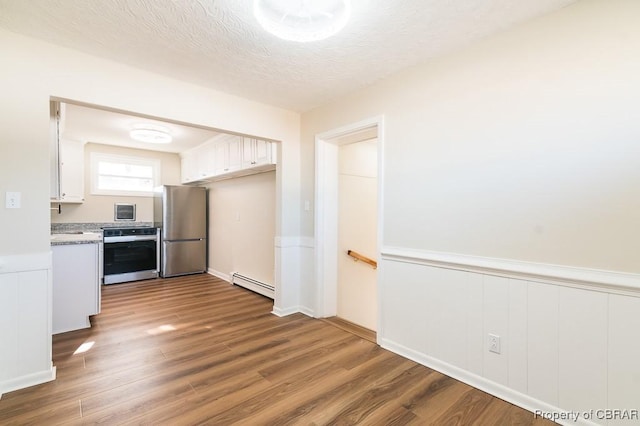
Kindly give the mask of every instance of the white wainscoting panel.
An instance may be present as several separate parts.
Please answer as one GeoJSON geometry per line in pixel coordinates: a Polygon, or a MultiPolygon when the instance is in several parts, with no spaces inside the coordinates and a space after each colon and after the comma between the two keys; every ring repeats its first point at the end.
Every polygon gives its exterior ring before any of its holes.
{"type": "MultiPolygon", "coordinates": [[[[19,300],[19,278],[17,273],[11,273],[7,274],[0,274],[0,338],[2,343],[0,353],[0,383],[3,383],[15,377],[15,372],[11,370],[18,365],[19,357],[19,329],[16,325],[19,315],[19,303],[15,302],[19,300]]],[[[0,387],[0,395],[4,389],[0,387]]]]}
{"type": "Polygon", "coordinates": [[[55,379],[55,368],[51,364],[51,252],[30,255],[4,256],[0,259],[0,339],[0,394],[30,386],[55,379]]]}
{"type": "Polygon", "coordinates": [[[48,272],[44,270],[19,273],[19,303],[20,307],[18,319],[19,337],[20,359],[18,372],[21,376],[30,374],[35,371],[39,371],[44,368],[50,367],[50,359],[48,360],[42,355],[51,352],[51,330],[48,318],[43,318],[43,310],[50,313],[48,295],[48,272]]]}
{"type": "Polygon", "coordinates": [[[300,296],[300,311],[308,316],[315,317],[317,313],[315,307],[317,306],[316,301],[316,297],[317,293],[315,283],[316,278],[314,265],[315,261],[315,248],[313,238],[302,238],[300,248],[300,296]]]}
{"type": "Polygon", "coordinates": [[[467,358],[466,369],[471,372],[483,377],[484,369],[484,355],[485,347],[483,309],[483,276],[479,274],[468,274],[461,271],[456,271],[466,276],[466,285],[465,293],[467,298],[466,303],[468,310],[466,314],[467,328],[466,336],[467,344],[466,352],[467,358]]]}
{"type": "MultiPolygon", "coordinates": [[[[616,295],[609,295],[608,344],[608,402],[607,406],[613,409],[640,409],[640,298],[633,298],[616,295]]],[[[635,423],[628,420],[612,420],[609,425],[629,425],[635,423]]],[[[636,420],[635,424],[640,423],[636,420]]]]}
{"type": "MultiPolygon", "coordinates": [[[[523,262],[486,259],[400,249],[385,247],[382,251],[379,281],[381,304],[378,340],[382,346],[530,410],[569,411],[640,409],[640,288],[637,274],[584,270],[553,265],[539,265],[523,262]],[[501,354],[489,352],[488,333],[500,335],[501,354]]],[[[592,423],[582,418],[575,424],[630,424],[596,417],[592,423]]]]}
{"type": "Polygon", "coordinates": [[[558,382],[559,366],[558,353],[559,349],[558,334],[558,287],[551,285],[531,283],[528,286],[528,300],[527,311],[528,333],[527,345],[528,361],[528,395],[556,406],[558,405],[558,382]]]}
{"type": "Polygon", "coordinates": [[[485,275],[483,282],[484,298],[483,296],[484,340],[483,350],[484,358],[484,377],[497,383],[504,385],[508,385],[508,362],[510,350],[510,343],[508,338],[509,310],[509,281],[507,278],[485,275]],[[501,350],[500,354],[489,351],[489,334],[500,336],[501,350]]]}
{"type": "Polygon", "coordinates": [[[576,411],[583,411],[607,406],[607,392],[608,294],[560,287],[559,292],[559,340],[559,406],[576,411]]]}
{"type": "Polygon", "coordinates": [[[531,283],[521,280],[509,279],[508,294],[509,292],[508,311],[508,335],[507,339],[508,351],[508,386],[513,389],[526,394],[527,392],[527,373],[528,369],[527,364],[528,360],[527,347],[527,322],[528,288],[531,283]]]}
{"type": "Polygon", "coordinates": [[[432,324],[430,331],[434,337],[434,348],[433,352],[438,358],[447,360],[454,365],[463,365],[466,369],[467,359],[466,349],[467,345],[467,321],[466,316],[467,312],[477,310],[479,306],[473,306],[481,300],[471,300],[465,296],[468,285],[468,274],[458,271],[442,269],[436,272],[439,281],[430,284],[429,288],[434,307],[441,313],[438,321],[433,321],[429,318],[425,319],[432,324]],[[438,309],[437,306],[449,306],[447,310],[438,309]],[[448,285],[443,285],[444,281],[448,285]],[[446,327],[441,326],[446,323],[446,327]]]}
{"type": "Polygon", "coordinates": [[[394,336],[394,342],[400,345],[412,348],[420,352],[428,352],[431,347],[424,346],[427,342],[433,341],[428,313],[433,310],[433,301],[429,296],[428,283],[436,277],[436,271],[428,271],[423,272],[421,267],[417,265],[390,263],[379,271],[380,275],[379,281],[393,283],[393,285],[378,287],[381,291],[380,295],[384,308],[381,313],[384,335],[394,336]],[[411,293],[414,297],[405,297],[411,293]]]}
{"type": "MultiPolygon", "coordinates": [[[[313,317],[313,309],[307,305],[310,291],[308,287],[313,288],[313,280],[303,281],[303,271],[313,271],[313,263],[306,264],[313,259],[314,239],[310,237],[292,237],[276,236],[275,241],[275,255],[277,267],[275,271],[275,296],[273,314],[280,316],[285,316],[300,312],[313,317]],[[302,300],[303,296],[307,299],[302,300]]],[[[304,278],[312,275],[307,272],[304,278]]]]}

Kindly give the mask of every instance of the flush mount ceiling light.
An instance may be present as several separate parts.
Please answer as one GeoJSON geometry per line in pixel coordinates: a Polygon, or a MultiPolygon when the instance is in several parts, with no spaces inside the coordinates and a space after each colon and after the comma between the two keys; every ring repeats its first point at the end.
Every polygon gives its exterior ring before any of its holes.
{"type": "Polygon", "coordinates": [[[346,24],[349,19],[351,11],[350,0],[254,0],[254,14],[257,20],[266,31],[282,39],[299,42],[307,42],[325,39],[339,32],[346,24]]]}
{"type": "Polygon", "coordinates": [[[169,129],[163,126],[148,124],[138,124],[130,132],[130,137],[134,140],[145,143],[166,144],[170,143],[172,139],[169,129]]]}

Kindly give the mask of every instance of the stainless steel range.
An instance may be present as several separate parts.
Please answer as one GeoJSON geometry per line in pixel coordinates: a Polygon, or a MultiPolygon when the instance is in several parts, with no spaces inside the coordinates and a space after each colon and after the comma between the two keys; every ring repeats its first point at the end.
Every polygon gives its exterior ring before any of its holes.
{"type": "Polygon", "coordinates": [[[157,278],[160,263],[159,230],[155,227],[124,227],[120,228],[103,228],[104,255],[103,259],[104,277],[104,284],[112,284],[147,279],[157,278]]]}

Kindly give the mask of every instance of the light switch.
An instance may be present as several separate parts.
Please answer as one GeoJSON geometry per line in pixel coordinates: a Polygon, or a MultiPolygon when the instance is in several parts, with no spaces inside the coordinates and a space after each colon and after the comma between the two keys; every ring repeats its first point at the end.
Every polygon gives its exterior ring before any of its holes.
{"type": "Polygon", "coordinates": [[[9,209],[17,209],[21,207],[21,193],[19,192],[6,192],[6,208],[9,209]]]}

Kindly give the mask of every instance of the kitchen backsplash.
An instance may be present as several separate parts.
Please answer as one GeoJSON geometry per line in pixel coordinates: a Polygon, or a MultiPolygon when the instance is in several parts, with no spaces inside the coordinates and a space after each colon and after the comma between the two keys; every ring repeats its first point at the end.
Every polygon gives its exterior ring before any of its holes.
{"type": "Polygon", "coordinates": [[[105,223],[51,223],[51,233],[87,232],[100,232],[103,228],[112,227],[128,227],[137,226],[141,227],[148,226],[152,226],[153,222],[128,222],[124,223],[120,222],[109,222],[105,223]]]}

